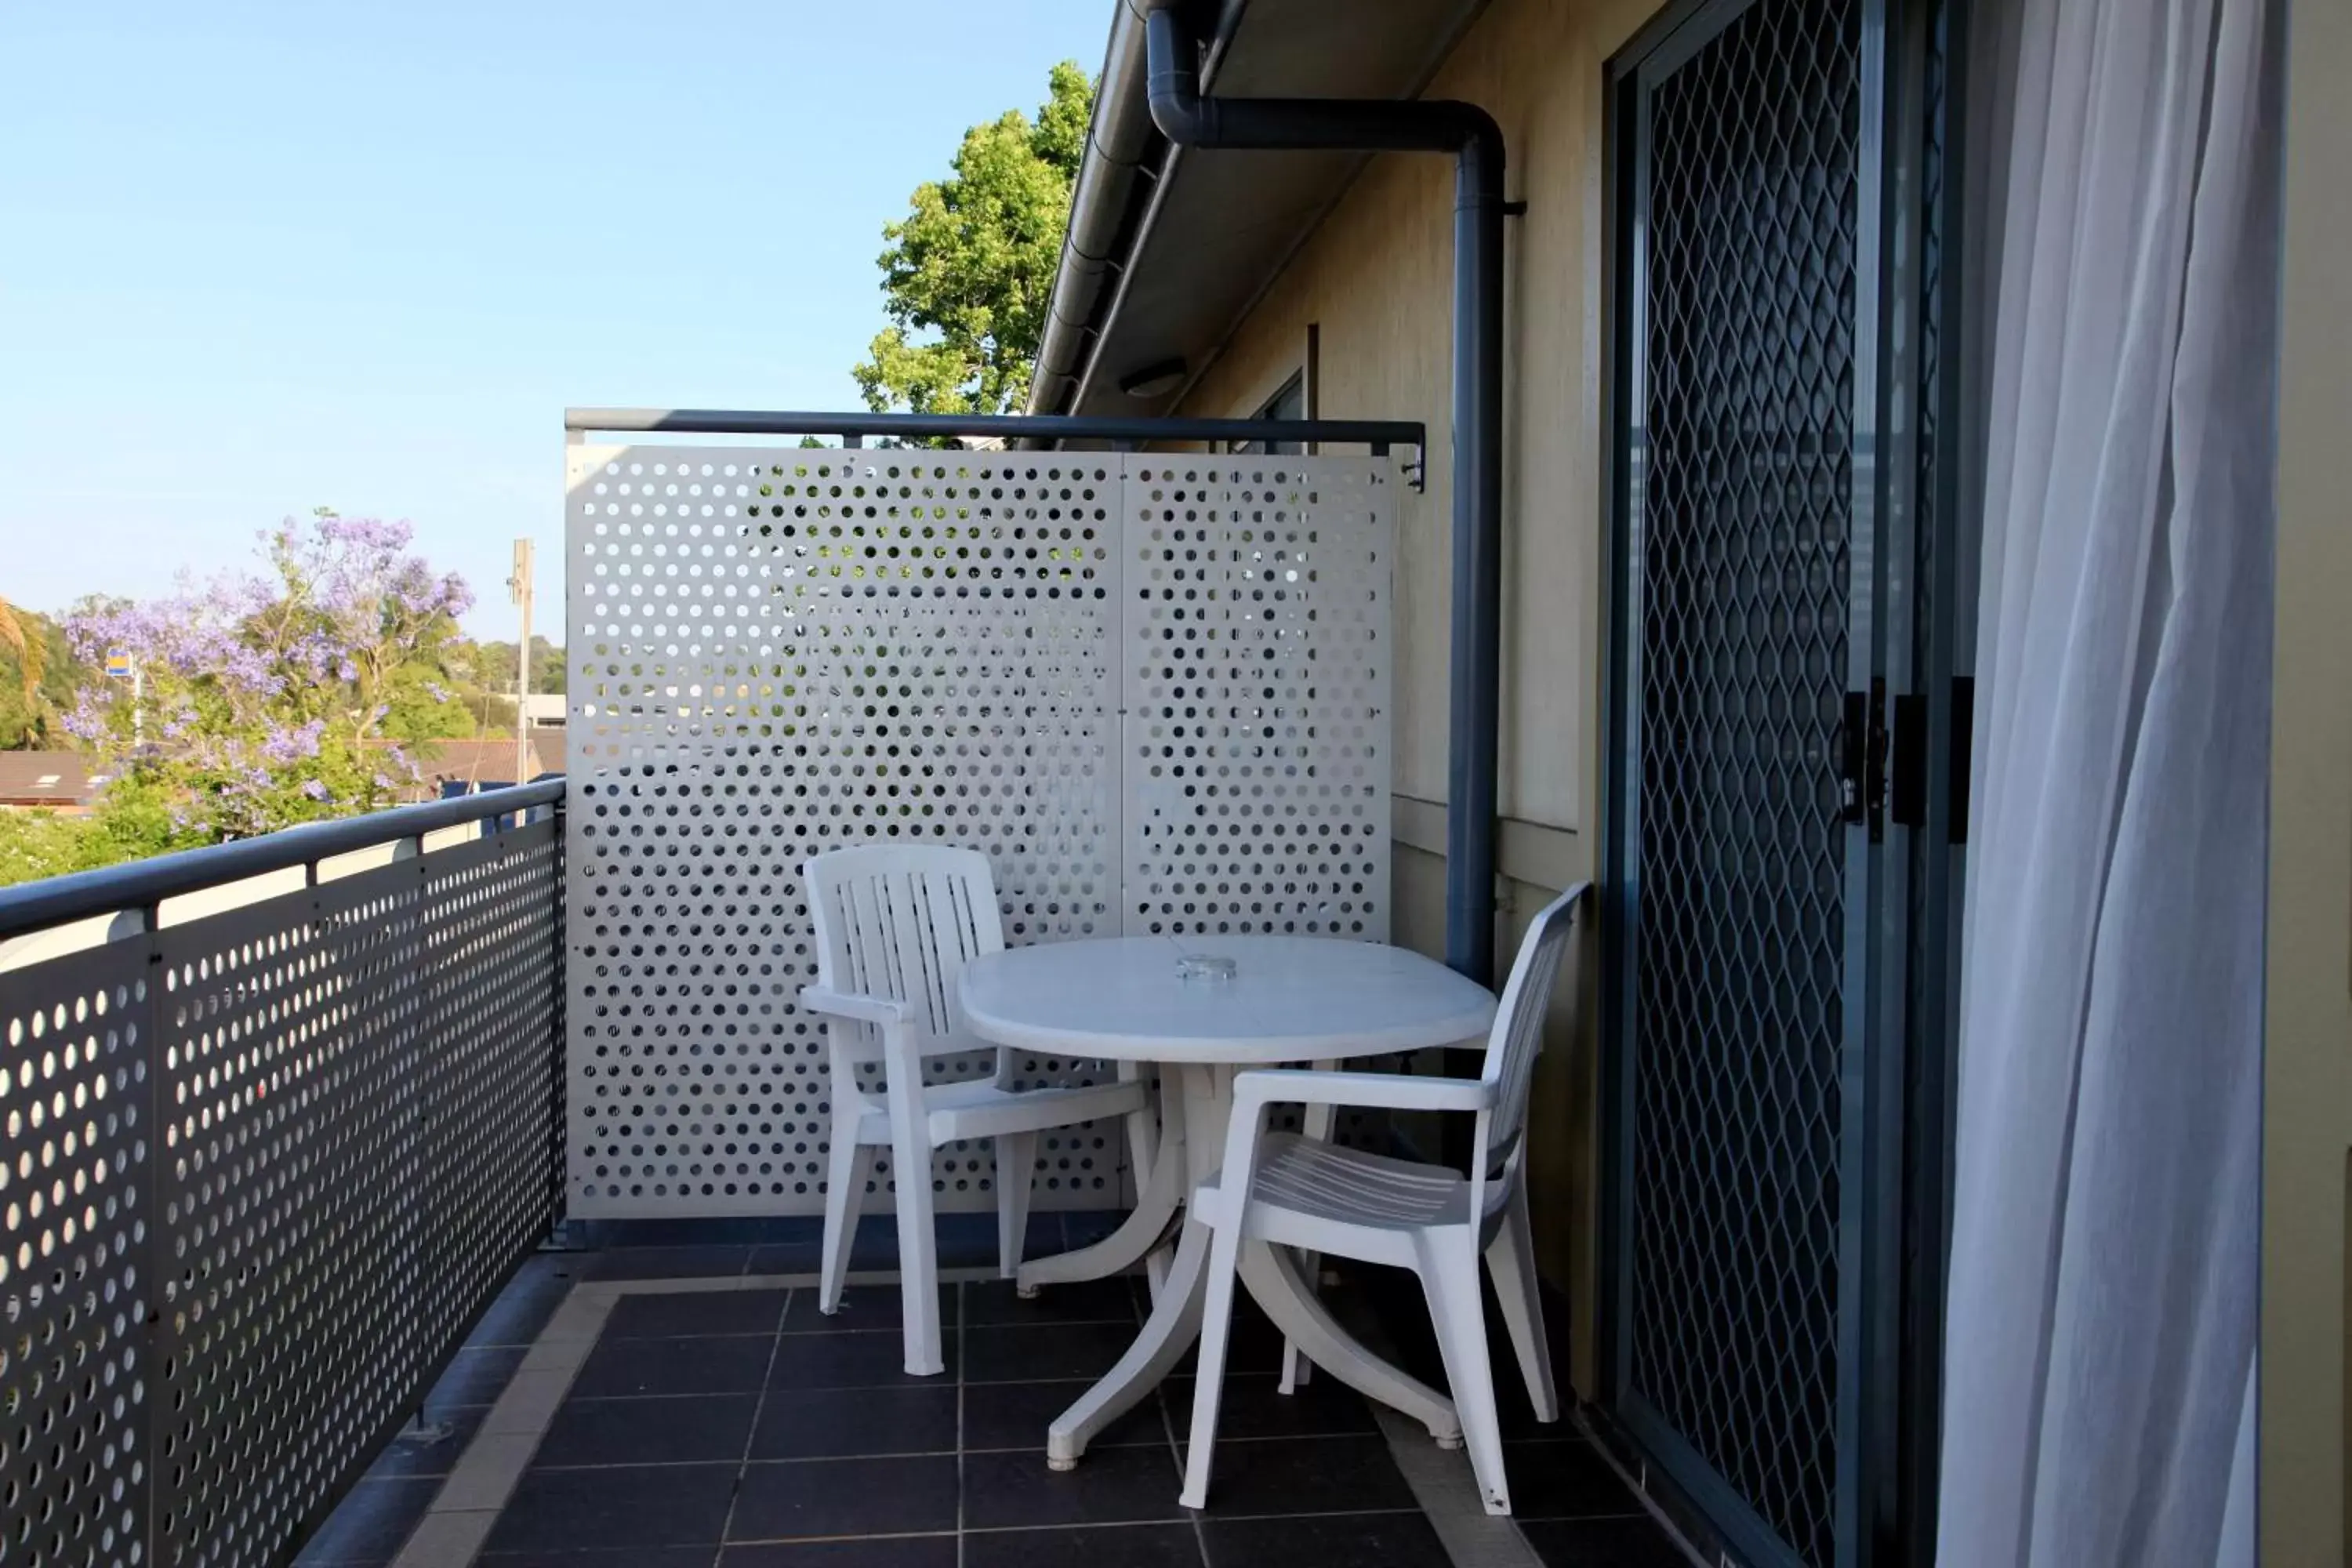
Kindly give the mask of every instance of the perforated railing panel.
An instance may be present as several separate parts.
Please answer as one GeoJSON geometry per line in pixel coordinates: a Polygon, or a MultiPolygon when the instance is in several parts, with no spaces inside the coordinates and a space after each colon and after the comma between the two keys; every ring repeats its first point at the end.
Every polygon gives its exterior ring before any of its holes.
{"type": "Polygon", "coordinates": [[[1258,455],[1216,457],[1137,458],[1129,475],[1124,625],[1125,929],[1131,933],[1271,932],[1385,941],[1389,931],[1390,786],[1390,591],[1392,516],[1386,469],[1360,459],[1258,455]]]}
{"type": "Polygon", "coordinates": [[[156,1359],[148,1330],[153,1202],[148,949],[142,942],[121,942],[0,974],[0,1119],[7,1158],[0,1163],[0,1397],[1,1564],[77,1565],[144,1563],[156,1359]]]}
{"type": "Polygon", "coordinates": [[[417,1012],[427,1205],[419,1243],[420,1268],[433,1285],[412,1303],[430,1344],[465,1328],[473,1308],[501,1286],[509,1261],[544,1237],[561,1205],[562,1075],[527,1042],[562,1039],[562,910],[549,892],[561,885],[562,843],[551,820],[438,851],[425,860],[422,973],[417,1012]],[[499,1042],[506,1048],[481,1050],[483,1041],[499,1042]]]}
{"type": "Polygon", "coordinates": [[[1650,86],[1640,502],[1636,509],[1640,658],[1633,1082],[1631,1386],[1804,1562],[1832,1561],[1834,1493],[1844,838],[1835,749],[1847,676],[1861,14],[1848,0],[1774,0],[1751,6],[1650,86]]]}
{"type": "MultiPolygon", "coordinates": [[[[1009,945],[1172,928],[1128,896],[1139,865],[1205,886],[1183,898],[1229,928],[1386,935],[1389,467],[1384,458],[1186,458],[1220,515],[1191,525],[1217,561],[1216,637],[1192,645],[1219,711],[1216,736],[1188,735],[1199,776],[1148,791],[1168,821],[1194,787],[1215,863],[1160,871],[1121,834],[1146,782],[1120,723],[1142,662],[1144,608],[1124,597],[1166,499],[1168,464],[1144,455],[638,447],[572,449],[567,522],[571,723],[570,1211],[584,1217],[821,1211],[828,1120],[823,1028],[794,1004],[815,973],[799,867],[823,849],[880,839],[966,845],[990,855],[1009,945]]],[[[1101,1207],[1119,1201],[1124,1140],[1108,1124],[1045,1138],[1034,1202],[1040,1207],[1101,1207]]],[[[942,1209],[994,1206],[992,1153],[982,1143],[938,1151],[930,1178],[942,1209]]],[[[1024,1058],[1018,1080],[1082,1079],[1108,1067],[1024,1058]]],[[[984,1056],[937,1064],[942,1076],[990,1069],[984,1056]]]]}

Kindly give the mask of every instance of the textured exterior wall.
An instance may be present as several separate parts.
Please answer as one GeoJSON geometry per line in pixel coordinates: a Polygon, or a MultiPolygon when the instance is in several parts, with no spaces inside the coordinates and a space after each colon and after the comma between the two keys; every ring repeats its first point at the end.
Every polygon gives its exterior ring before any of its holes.
{"type": "Polygon", "coordinates": [[[2290,11],[2275,673],[2273,692],[2272,844],[2266,1005],[2260,1481],[2263,1563],[2297,1567],[2346,1562],[2347,1365],[2347,1149],[2352,1149],[2352,506],[2346,502],[2342,457],[2352,438],[2352,211],[2342,172],[2352,161],[2352,110],[2339,85],[2352,77],[2352,9],[2302,4],[2290,11]]]}
{"type": "MultiPolygon", "coordinates": [[[[1508,144],[1508,195],[1529,205],[1507,232],[1505,611],[1502,774],[1504,953],[1558,887],[1591,873],[1598,824],[1604,553],[1601,397],[1608,347],[1604,307],[1603,64],[1658,7],[1654,0],[1498,0],[1463,38],[1427,96],[1473,100],[1496,115],[1508,144]]],[[[1374,160],[1261,299],[1223,355],[1200,376],[1181,413],[1249,413],[1303,365],[1309,323],[1318,331],[1316,415],[1422,418],[1432,431],[1426,494],[1402,498],[1397,583],[1396,790],[1409,803],[1443,803],[1446,790],[1450,530],[1453,166],[1447,157],[1395,155],[1374,160]]],[[[1582,942],[1564,977],[1530,1118],[1537,1219],[1547,1274],[1570,1295],[1573,1379],[1591,1389],[1597,1172],[1596,947],[1589,906],[1582,942]]],[[[1393,900],[1398,941],[1434,952],[1444,945],[1442,830],[1398,848],[1393,900]]]]}

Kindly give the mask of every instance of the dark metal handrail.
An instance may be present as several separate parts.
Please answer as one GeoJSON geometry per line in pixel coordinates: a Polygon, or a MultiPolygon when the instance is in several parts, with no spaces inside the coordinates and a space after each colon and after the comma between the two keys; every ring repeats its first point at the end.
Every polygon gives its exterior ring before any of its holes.
{"type": "Polygon", "coordinates": [[[566,409],[564,424],[567,432],[735,434],[880,437],[929,439],[960,437],[997,437],[1007,441],[1089,439],[1128,443],[1164,441],[1246,441],[1360,444],[1383,453],[1391,445],[1426,447],[1426,426],[1421,421],[1397,420],[1004,416],[581,407],[566,409]]]}
{"type": "Polygon", "coordinates": [[[565,781],[556,778],[276,831],[243,840],[165,855],[137,862],[57,877],[0,889],[0,937],[12,936],[97,915],[146,906],[166,899],[483,819],[520,814],[531,808],[562,803],[565,781]]]}

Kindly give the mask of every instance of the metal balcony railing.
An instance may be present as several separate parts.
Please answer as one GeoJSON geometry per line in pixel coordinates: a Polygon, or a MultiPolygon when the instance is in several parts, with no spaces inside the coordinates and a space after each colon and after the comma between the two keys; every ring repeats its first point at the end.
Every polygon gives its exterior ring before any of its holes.
{"type": "Polygon", "coordinates": [[[0,890],[0,1563],[282,1564],[411,1413],[517,1263],[561,1217],[563,1165],[562,781],[553,780],[0,890]]]}

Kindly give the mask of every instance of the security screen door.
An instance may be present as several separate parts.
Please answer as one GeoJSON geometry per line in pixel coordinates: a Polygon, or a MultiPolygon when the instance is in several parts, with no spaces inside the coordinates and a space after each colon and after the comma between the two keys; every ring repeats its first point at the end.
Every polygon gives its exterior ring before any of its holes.
{"type": "Polygon", "coordinates": [[[1949,703],[1913,696],[1951,661],[1933,549],[1940,382],[1928,337],[1940,319],[1937,216],[1942,17],[1895,0],[1751,0],[1673,7],[1612,66],[1611,123],[1616,289],[1608,937],[1611,1140],[1609,1384],[1617,1417],[1744,1561],[1821,1566],[1899,1560],[1901,1484],[1922,1396],[1899,1373],[1915,1292],[1906,1203],[1938,1175],[1906,1163],[1941,1136],[1911,1121],[1941,1112],[1914,1059],[1941,972],[1918,955],[1941,927],[1918,906],[1945,885],[1913,866],[1931,763],[1948,755],[1949,703]]]}

